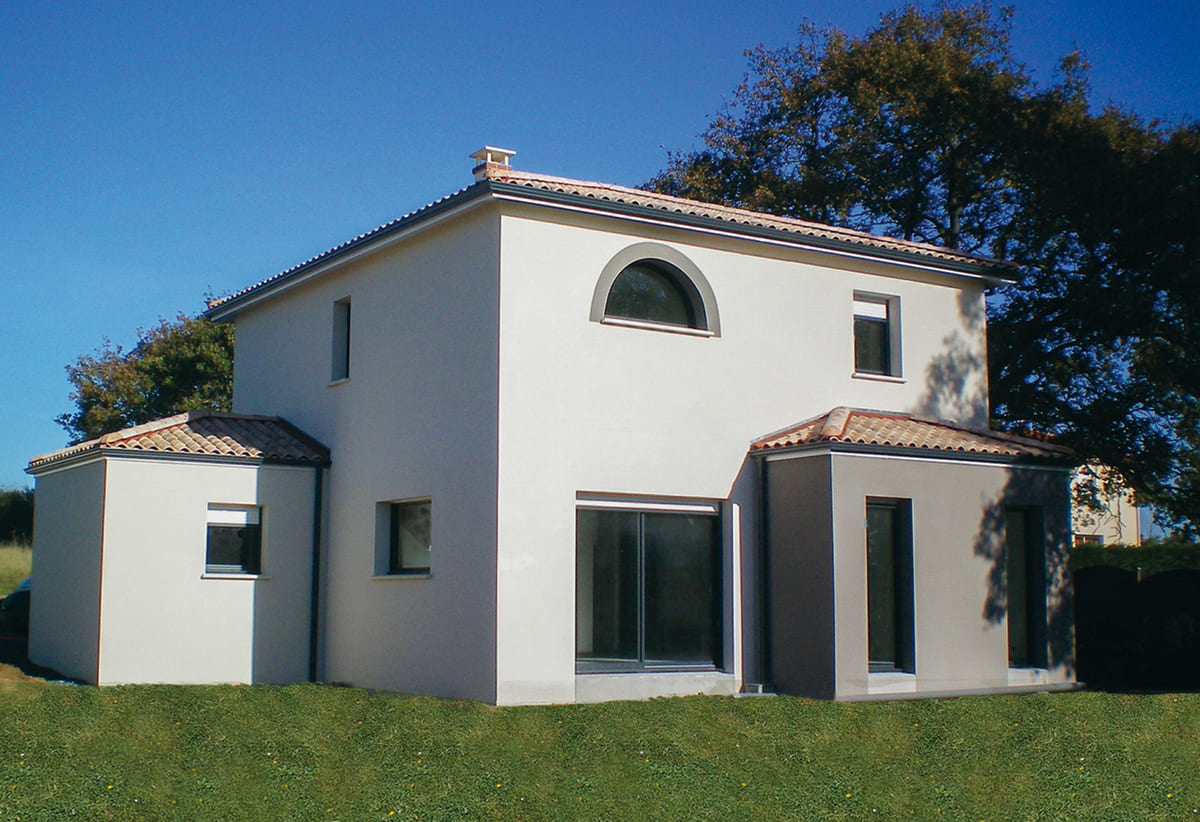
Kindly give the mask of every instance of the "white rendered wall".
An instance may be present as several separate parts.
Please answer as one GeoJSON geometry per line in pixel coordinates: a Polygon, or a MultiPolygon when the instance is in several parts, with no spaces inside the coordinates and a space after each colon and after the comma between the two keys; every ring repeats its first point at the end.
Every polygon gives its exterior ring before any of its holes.
{"type": "Polygon", "coordinates": [[[99,633],[100,573],[103,529],[104,483],[105,469],[103,461],[99,460],[67,470],[54,471],[37,476],[33,562],[33,570],[36,586],[31,602],[29,655],[32,662],[49,667],[67,677],[94,684],[97,680],[99,633]]]}
{"type": "Polygon", "coordinates": [[[493,206],[484,206],[449,224],[436,225],[357,259],[237,316],[236,411],[282,415],[333,449],[326,491],[329,506],[323,679],[362,686],[492,700],[495,692],[495,581],[498,221],[493,206]],[[429,578],[380,577],[376,572],[376,505],[384,501],[432,498],[432,570],[429,578]],[[330,385],[333,303],[348,298],[351,302],[350,379],[330,385]]]}
{"type": "MultiPolygon", "coordinates": [[[[538,211],[518,211],[502,221],[497,637],[497,702],[506,703],[573,701],[592,691],[590,681],[576,685],[574,635],[575,500],[579,492],[733,500],[754,511],[745,471],[750,441],[840,405],[915,412],[979,423],[987,419],[982,283],[880,264],[853,262],[867,273],[846,270],[845,262],[780,247],[601,218],[559,214],[569,225],[537,221],[538,211]],[[587,320],[596,281],[607,262],[629,244],[656,239],[685,254],[706,275],[719,304],[722,336],[709,338],[601,324],[587,320]],[[853,377],[852,301],[855,290],[901,298],[903,377],[897,381],[853,377]]],[[[755,546],[753,516],[743,518],[742,544],[755,546]]],[[[644,688],[630,680],[629,698],[647,696],[644,688]]],[[[657,693],[676,692],[668,680],[657,693]]],[[[677,687],[695,690],[683,675],[677,687]]]]}
{"type": "Polygon", "coordinates": [[[1069,631],[1063,635],[1062,626],[1070,622],[1065,579],[1060,576],[1048,581],[1051,643],[1050,664],[1046,670],[1010,683],[1004,585],[1003,504],[1038,506],[1043,514],[1047,553],[1054,568],[1065,568],[1068,525],[1066,478],[1062,470],[1012,469],[1001,466],[870,456],[835,455],[832,463],[836,661],[836,698],[853,698],[878,693],[878,677],[868,676],[866,580],[865,505],[868,497],[912,500],[915,676],[906,688],[920,694],[1003,689],[1013,684],[1061,684],[1073,681],[1073,651],[1069,631]]]}
{"type": "Polygon", "coordinates": [[[309,468],[113,458],[108,460],[102,594],[100,600],[100,645],[99,684],[146,683],[294,682],[307,680],[314,469],[309,468]],[[258,505],[262,507],[262,574],[260,578],[205,578],[208,504],[258,505]]]}

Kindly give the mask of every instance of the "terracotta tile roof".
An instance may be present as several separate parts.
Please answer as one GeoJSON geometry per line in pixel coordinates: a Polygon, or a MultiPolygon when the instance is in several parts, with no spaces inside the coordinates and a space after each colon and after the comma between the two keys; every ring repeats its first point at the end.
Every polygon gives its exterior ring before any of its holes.
{"type": "Polygon", "coordinates": [[[93,451],[120,451],[242,459],[303,464],[327,464],[330,459],[330,450],[281,418],[202,411],[193,411],[115,432],[32,459],[27,470],[33,472],[50,464],[93,451]]]}
{"type": "Polygon", "coordinates": [[[623,186],[518,171],[499,162],[484,165],[482,180],[344,242],[303,262],[230,295],[212,300],[208,306],[208,315],[224,316],[239,302],[253,294],[279,285],[343,254],[373,242],[468,200],[497,191],[497,185],[527,188],[532,198],[541,195],[565,196],[590,200],[599,206],[651,209],[662,213],[663,219],[688,218],[723,223],[729,231],[746,232],[766,229],[794,235],[798,243],[808,242],[843,248],[860,248],[862,253],[940,262],[956,269],[1005,278],[1008,263],[927,244],[900,240],[793,218],[780,217],[738,208],[696,201],[623,186]]]}
{"type": "Polygon", "coordinates": [[[669,213],[712,219],[740,226],[776,229],[803,237],[831,240],[872,249],[896,251],[933,259],[1005,267],[1006,263],[928,244],[883,237],[860,231],[722,205],[697,201],[644,190],[596,182],[583,181],[517,171],[507,166],[491,163],[487,167],[487,178],[494,181],[514,184],[549,192],[556,192],[664,211],[669,213]]]}
{"type": "Polygon", "coordinates": [[[826,414],[806,421],[758,440],[751,444],[752,453],[803,446],[836,443],[1018,458],[1025,457],[1063,459],[1073,454],[1070,449],[1049,443],[1008,434],[965,427],[950,422],[921,418],[916,416],[838,407],[826,414]]]}

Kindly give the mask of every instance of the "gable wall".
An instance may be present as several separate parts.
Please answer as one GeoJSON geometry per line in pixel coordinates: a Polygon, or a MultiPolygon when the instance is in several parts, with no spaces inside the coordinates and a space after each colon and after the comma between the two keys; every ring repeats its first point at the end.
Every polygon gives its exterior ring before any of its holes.
{"type": "Polygon", "coordinates": [[[328,544],[326,559],[323,678],[365,686],[493,700],[494,684],[497,278],[498,222],[486,204],[370,254],[340,264],[336,269],[238,314],[235,402],[237,412],[280,414],[331,448],[333,463],[328,475],[328,544]],[[418,497],[433,498],[433,574],[428,579],[379,578],[376,573],[376,504],[418,497]],[[348,381],[330,385],[334,301],[351,298],[351,375],[348,381]]]}
{"type": "Polygon", "coordinates": [[[928,413],[974,423],[986,418],[982,285],[960,279],[856,262],[863,272],[809,253],[724,238],[706,238],[678,230],[557,212],[560,223],[543,222],[544,211],[512,207],[502,226],[498,628],[499,699],[503,702],[569,701],[575,698],[574,651],[575,498],[579,492],[727,499],[743,508],[741,546],[748,552],[757,544],[752,483],[745,482],[747,446],[753,439],[839,405],[928,413]],[[658,240],[687,255],[708,278],[720,309],[721,337],[705,338],[589,322],[594,284],[607,262],[625,247],[641,240],[658,240]],[[852,294],[857,289],[901,297],[904,381],[853,379],[852,294]]]}

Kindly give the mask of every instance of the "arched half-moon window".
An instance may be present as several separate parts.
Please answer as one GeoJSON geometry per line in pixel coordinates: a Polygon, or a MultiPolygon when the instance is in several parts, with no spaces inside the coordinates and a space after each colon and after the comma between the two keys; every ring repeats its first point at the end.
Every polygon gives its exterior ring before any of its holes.
{"type": "Polygon", "coordinates": [[[590,316],[593,321],[709,336],[719,336],[719,322],[715,298],[707,280],[691,260],[677,250],[660,243],[646,242],[629,246],[608,262],[597,283],[590,316]]]}
{"type": "Polygon", "coordinates": [[[706,328],[704,307],[695,287],[684,274],[672,265],[656,260],[641,260],[625,267],[613,282],[605,306],[605,317],[701,329],[706,328]]]}

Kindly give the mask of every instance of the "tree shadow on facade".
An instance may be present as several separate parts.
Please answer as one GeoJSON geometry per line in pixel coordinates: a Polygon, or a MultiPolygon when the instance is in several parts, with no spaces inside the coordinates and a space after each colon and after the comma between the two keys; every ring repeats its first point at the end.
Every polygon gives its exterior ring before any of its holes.
{"type": "MultiPolygon", "coordinates": [[[[986,596],[982,606],[982,617],[989,625],[1000,626],[1009,622],[1009,551],[1006,534],[1019,523],[1027,523],[1022,549],[1041,560],[1037,565],[1040,573],[1025,572],[1022,585],[1034,584],[1044,591],[1045,597],[1023,597],[1026,625],[1021,627],[1037,647],[1023,663],[1033,667],[1059,668],[1075,674],[1072,592],[1068,569],[1071,534],[1069,484],[1070,464],[1063,462],[1038,464],[1022,460],[1006,467],[1004,487],[991,499],[985,501],[972,550],[989,564],[986,596]]],[[[957,300],[964,327],[944,337],[941,349],[926,368],[924,391],[914,410],[924,416],[955,421],[986,429],[989,411],[986,375],[986,348],[975,341],[986,339],[986,307],[978,295],[963,291],[957,300]]]]}

